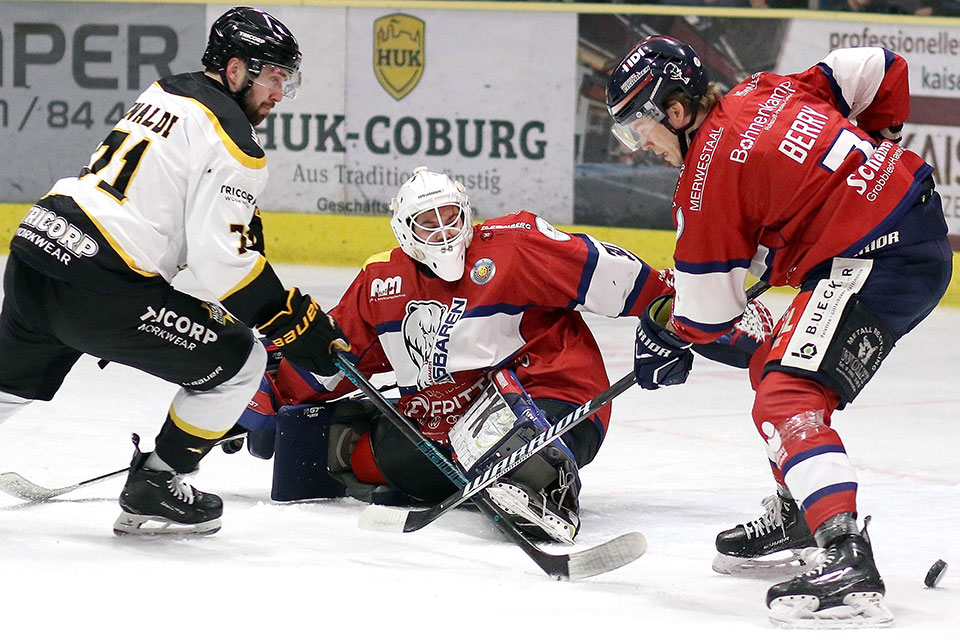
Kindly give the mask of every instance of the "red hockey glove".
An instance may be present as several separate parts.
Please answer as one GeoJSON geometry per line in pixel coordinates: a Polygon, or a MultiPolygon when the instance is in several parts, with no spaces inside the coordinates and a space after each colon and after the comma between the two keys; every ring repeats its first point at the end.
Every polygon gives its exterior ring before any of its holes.
{"type": "Polygon", "coordinates": [[[669,321],[672,304],[672,296],[664,295],[653,300],[641,316],[636,335],[635,372],[638,384],[644,389],[653,390],[663,386],[681,384],[685,382],[693,365],[693,354],[690,349],[691,344],[681,339],[665,327],[669,321]]]}
{"type": "Polygon", "coordinates": [[[257,327],[293,364],[325,376],[332,376],[338,372],[334,357],[335,350],[349,351],[350,347],[349,342],[333,318],[323,312],[316,301],[308,295],[304,296],[296,287],[288,290],[287,307],[268,321],[257,327]]]}
{"type": "Polygon", "coordinates": [[[712,360],[738,368],[748,368],[750,360],[754,353],[772,333],[774,323],[769,310],[758,300],[750,301],[741,318],[730,331],[711,343],[694,345],[693,350],[698,354],[712,360]]]}

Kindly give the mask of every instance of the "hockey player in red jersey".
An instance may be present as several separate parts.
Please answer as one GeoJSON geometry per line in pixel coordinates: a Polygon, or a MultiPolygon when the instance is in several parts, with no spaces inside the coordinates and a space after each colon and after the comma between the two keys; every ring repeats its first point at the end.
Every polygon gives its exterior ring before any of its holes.
{"type": "Polygon", "coordinates": [[[764,440],[778,490],[762,517],[719,534],[716,547],[728,562],[748,561],[773,552],[817,545],[826,550],[822,565],[770,589],[766,597],[775,619],[816,624],[819,617],[843,617],[847,623],[883,624],[893,618],[882,602],[884,588],[865,529],[857,528],[857,478],[838,434],[831,428],[833,413],[854,399],[899,339],[930,313],[943,295],[951,275],[951,256],[941,204],[927,162],[897,143],[909,112],[906,62],[883,48],[838,49],[807,71],[791,75],[755,73],[724,95],[708,81],[703,64],[691,47],[671,38],[656,35],[637,44],[616,67],[607,86],[607,99],[615,134],[630,150],[652,150],[682,169],[674,197],[676,291],[671,305],[659,300],[643,317],[637,340],[637,372],[647,389],[684,381],[688,345],[710,341],[730,328],[744,310],[743,284],[748,273],[775,286],[789,285],[800,290],[768,341],[749,362],[756,395],[752,419],[764,440]]]}
{"type": "MultiPolygon", "coordinates": [[[[399,410],[417,421],[424,435],[452,448],[462,466],[469,467],[478,450],[488,456],[517,446],[518,439],[535,435],[518,433],[511,419],[503,432],[492,432],[490,421],[459,430],[462,416],[479,398],[496,372],[508,369],[550,423],[603,391],[609,385],[599,347],[580,313],[584,311],[609,316],[636,316],[657,297],[673,292],[665,276],[623,248],[580,234],[567,234],[532,212],[521,211],[474,225],[467,193],[446,175],[418,168],[394,198],[391,225],[401,247],[370,258],[331,313],[350,341],[357,366],[367,376],[392,370],[400,390],[399,410]]],[[[492,498],[518,518],[518,524],[533,535],[570,542],[578,529],[579,468],[593,460],[603,440],[610,413],[609,406],[569,432],[490,491],[492,498]]],[[[362,436],[353,451],[331,457],[349,461],[356,477],[369,484],[388,484],[422,501],[441,501],[455,488],[387,422],[382,420],[362,436]]],[[[354,388],[339,376],[325,378],[304,374],[283,361],[277,374],[278,395],[285,405],[329,401],[354,388]]],[[[285,472],[276,446],[275,479],[285,472]]],[[[289,430],[279,428],[278,441],[289,436],[289,430]]],[[[752,341],[743,335],[741,345],[752,341]]]]}
{"type": "Polygon", "coordinates": [[[329,349],[346,346],[342,334],[310,297],[283,286],[265,257],[257,199],[266,183],[266,159],[254,129],[284,97],[294,97],[300,83],[300,48],[292,33],[270,14],[246,6],[228,10],[213,23],[202,61],[206,70],[162,78],[144,91],[75,177],[61,179],[25,216],[13,239],[4,277],[4,295],[0,326],[0,422],[34,399],[50,400],[82,353],[136,368],[180,386],[157,436],[154,452],[136,451],[120,500],[121,512],[113,527],[118,534],[213,533],[219,529],[223,501],[215,494],[197,490],[184,478],[238,419],[262,378],[267,357],[250,326],[283,343],[285,355],[308,369],[336,372],[329,349]],[[227,309],[179,291],[170,284],[177,272],[188,267],[199,283],[227,309]]]}

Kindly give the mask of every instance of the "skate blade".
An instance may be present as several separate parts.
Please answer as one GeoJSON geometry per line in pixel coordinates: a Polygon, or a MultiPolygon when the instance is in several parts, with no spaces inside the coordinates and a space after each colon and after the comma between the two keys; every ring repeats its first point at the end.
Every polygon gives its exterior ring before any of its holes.
{"type": "Polygon", "coordinates": [[[782,628],[817,629],[842,629],[884,627],[892,625],[895,617],[883,601],[883,595],[877,592],[860,592],[848,594],[843,600],[843,605],[819,610],[819,599],[814,596],[801,595],[777,598],[770,605],[769,619],[776,626],[782,628]]]}
{"type": "Polygon", "coordinates": [[[576,532],[575,528],[550,514],[544,515],[530,508],[528,495],[520,488],[508,483],[498,483],[486,489],[488,494],[495,504],[509,514],[518,516],[539,527],[556,542],[573,545],[576,532]]]}
{"type": "Polygon", "coordinates": [[[792,577],[809,570],[819,565],[822,559],[821,549],[814,547],[800,549],[796,549],[757,558],[742,558],[718,553],[713,559],[712,568],[715,572],[727,575],[748,575],[760,577],[792,577]]]}
{"type": "Polygon", "coordinates": [[[221,529],[221,520],[217,518],[203,523],[189,524],[178,523],[158,516],[147,516],[122,512],[115,522],[113,529],[114,533],[119,536],[133,535],[140,536],[187,536],[212,535],[221,529]]]}

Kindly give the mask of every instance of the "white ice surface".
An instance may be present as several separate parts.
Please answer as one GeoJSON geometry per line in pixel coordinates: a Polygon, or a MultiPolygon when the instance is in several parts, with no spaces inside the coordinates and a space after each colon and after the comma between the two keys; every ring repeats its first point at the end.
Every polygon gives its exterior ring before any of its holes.
{"type": "MultiPolygon", "coordinates": [[[[650,546],[646,555],[623,569],[576,583],[553,582],[476,512],[456,511],[416,534],[379,534],[355,526],[363,505],[349,499],[298,504],[271,504],[271,462],[217,451],[207,457],[194,481],[225,498],[224,528],[213,537],[175,540],[117,538],[112,534],[121,477],[81,489],[47,504],[33,506],[0,494],[0,638],[765,638],[782,632],[791,637],[836,636],[837,632],[784,632],[770,629],[763,599],[770,579],[745,579],[712,573],[713,540],[717,531],[761,514],[760,499],[773,488],[760,439],[748,417],[752,397],[745,375],[699,358],[687,385],[649,392],[634,387],[615,402],[612,423],[599,457],[583,471],[582,547],[634,530],[644,533],[650,546]]],[[[893,630],[860,631],[857,637],[956,638],[960,633],[960,311],[939,309],[912,334],[905,337],[855,404],[834,421],[859,471],[861,514],[873,514],[871,533],[887,587],[887,603],[898,618],[893,630]],[[926,589],[921,581],[936,558],[953,565],[938,589],[926,589]]],[[[0,471],[16,471],[46,487],[64,486],[126,466],[132,451],[128,435],[134,430],[150,446],[176,388],[117,364],[100,371],[92,358],[83,358],[52,403],[33,403],[0,427],[0,471]]],[[[630,370],[634,320],[591,318],[613,381],[630,370]]],[[[316,294],[326,308],[336,300],[355,272],[349,269],[280,267],[283,280],[316,294]]],[[[770,293],[764,299],[779,312],[788,299],[770,293]]]]}

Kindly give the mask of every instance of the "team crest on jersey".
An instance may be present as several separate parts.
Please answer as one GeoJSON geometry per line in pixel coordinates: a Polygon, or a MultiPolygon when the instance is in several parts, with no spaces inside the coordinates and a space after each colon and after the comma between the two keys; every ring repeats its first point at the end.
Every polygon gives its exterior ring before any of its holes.
{"type": "Polygon", "coordinates": [[[374,22],[373,66],[376,77],[381,86],[396,100],[400,100],[410,93],[418,84],[424,72],[425,54],[425,22],[410,15],[396,13],[385,16],[374,22]]]}
{"type": "Polygon", "coordinates": [[[466,298],[453,298],[449,307],[437,301],[411,301],[406,306],[406,313],[401,327],[405,348],[410,359],[418,368],[418,387],[422,389],[433,385],[453,381],[448,371],[449,342],[453,328],[465,312],[467,302],[466,298]]]}
{"type": "Polygon", "coordinates": [[[557,241],[567,241],[571,239],[571,236],[557,229],[545,219],[537,215],[536,220],[536,226],[541,233],[547,237],[557,241]]]}
{"type": "Polygon", "coordinates": [[[493,278],[496,272],[496,266],[493,260],[488,258],[482,258],[476,262],[471,271],[470,277],[473,282],[478,285],[485,285],[493,278]]]}
{"type": "Polygon", "coordinates": [[[407,353],[413,363],[422,370],[428,362],[435,338],[441,323],[447,311],[447,306],[435,301],[411,301],[406,306],[406,311],[401,328],[407,353]]]}

